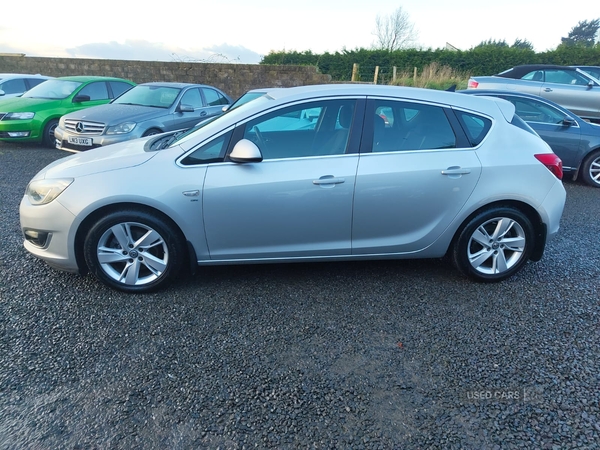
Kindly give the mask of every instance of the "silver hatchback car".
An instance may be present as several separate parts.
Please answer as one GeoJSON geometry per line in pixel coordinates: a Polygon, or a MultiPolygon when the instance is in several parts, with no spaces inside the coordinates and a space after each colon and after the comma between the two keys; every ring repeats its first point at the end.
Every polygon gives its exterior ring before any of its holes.
{"type": "Polygon", "coordinates": [[[28,185],[19,210],[25,249],[58,269],[82,273],[90,271],[104,284],[126,292],[147,292],[164,286],[182,273],[203,265],[381,259],[438,258],[448,255],[458,269],[472,279],[489,282],[502,280],[516,273],[528,261],[541,259],[547,240],[557,233],[565,201],[560,158],[516,115],[514,106],[507,101],[424,89],[369,85],[323,85],[272,90],[180,136],[165,134],[91,150],[56,161],[40,171],[28,185]]]}

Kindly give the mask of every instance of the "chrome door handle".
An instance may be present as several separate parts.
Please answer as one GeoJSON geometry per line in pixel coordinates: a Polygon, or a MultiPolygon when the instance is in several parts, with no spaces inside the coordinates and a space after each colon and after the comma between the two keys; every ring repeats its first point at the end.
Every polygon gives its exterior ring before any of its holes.
{"type": "Polygon", "coordinates": [[[552,89],[550,88],[546,88],[545,87],[544,92],[552,92],[552,89]]]}

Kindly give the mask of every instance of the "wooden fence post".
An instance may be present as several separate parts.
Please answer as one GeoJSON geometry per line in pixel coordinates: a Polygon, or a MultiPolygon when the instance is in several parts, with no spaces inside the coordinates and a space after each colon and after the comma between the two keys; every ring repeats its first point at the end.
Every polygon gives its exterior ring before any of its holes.
{"type": "Polygon", "coordinates": [[[375,67],[374,82],[372,83],[377,84],[378,74],[379,70],[379,66],[377,66],[375,67]]]}
{"type": "Polygon", "coordinates": [[[354,62],[353,67],[351,81],[354,82],[359,80],[357,80],[358,76],[359,64],[355,63],[354,62]]]}
{"type": "Polygon", "coordinates": [[[392,80],[395,84],[396,81],[397,75],[397,67],[395,66],[393,66],[393,71],[392,80]]]}

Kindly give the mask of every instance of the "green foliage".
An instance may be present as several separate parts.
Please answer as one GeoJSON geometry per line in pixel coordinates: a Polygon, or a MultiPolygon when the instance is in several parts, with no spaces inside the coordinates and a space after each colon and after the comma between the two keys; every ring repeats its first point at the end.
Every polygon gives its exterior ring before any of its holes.
{"type": "Polygon", "coordinates": [[[574,27],[571,30],[566,38],[562,38],[562,46],[574,46],[593,47],[596,43],[596,37],[600,28],[600,19],[596,19],[588,21],[586,20],[581,21],[574,27]]]}
{"type": "Polygon", "coordinates": [[[392,79],[393,67],[397,67],[397,73],[406,72],[412,74],[415,67],[419,73],[427,66],[433,63],[450,68],[456,72],[465,75],[492,75],[508,69],[517,65],[528,64],[591,65],[600,65],[600,43],[591,47],[559,45],[556,50],[536,53],[528,41],[517,39],[513,45],[493,45],[479,45],[467,51],[457,51],[442,49],[411,49],[391,51],[366,49],[362,48],[331,53],[316,54],[310,51],[300,52],[273,51],[264,57],[260,64],[283,65],[313,65],[322,73],[331,75],[334,81],[351,81],[353,64],[359,64],[359,81],[369,82],[373,81],[376,66],[379,66],[379,83],[390,83],[392,79]]]}

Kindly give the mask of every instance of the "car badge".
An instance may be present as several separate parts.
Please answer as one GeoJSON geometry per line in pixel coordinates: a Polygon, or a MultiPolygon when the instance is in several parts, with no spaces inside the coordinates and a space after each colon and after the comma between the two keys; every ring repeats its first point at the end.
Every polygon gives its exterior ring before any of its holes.
{"type": "Polygon", "coordinates": [[[78,133],[82,133],[84,131],[85,127],[83,123],[82,122],[78,122],[75,128],[78,133]]]}

